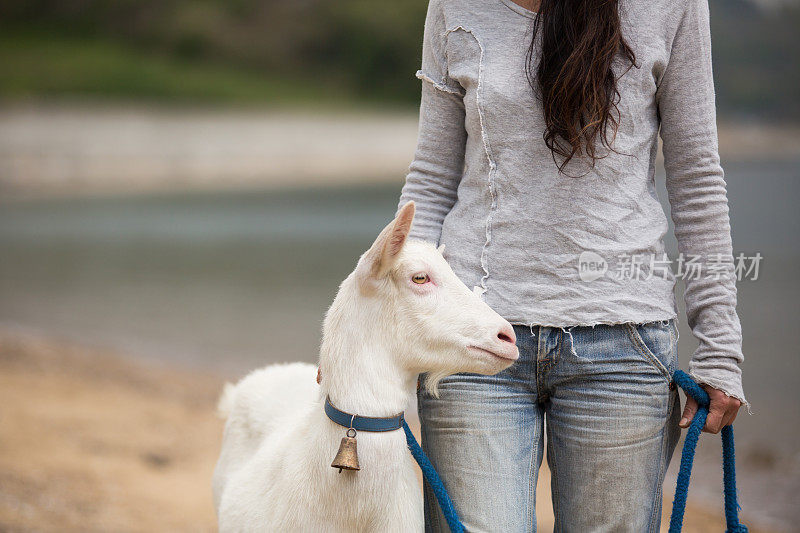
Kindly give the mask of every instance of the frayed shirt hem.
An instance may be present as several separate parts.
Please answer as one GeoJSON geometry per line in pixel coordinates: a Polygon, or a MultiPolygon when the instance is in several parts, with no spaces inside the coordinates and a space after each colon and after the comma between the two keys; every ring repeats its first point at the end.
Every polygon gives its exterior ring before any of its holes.
{"type": "Polygon", "coordinates": [[[690,372],[690,376],[699,384],[703,385],[707,385],[713,388],[721,391],[730,397],[739,400],[746,409],[749,415],[753,415],[750,402],[746,400],[743,393],[732,389],[730,383],[722,380],[707,377],[697,376],[694,372],[690,372]]]}
{"type": "Polygon", "coordinates": [[[603,325],[612,326],[625,324],[629,323],[642,324],[667,320],[677,319],[677,313],[649,316],[647,317],[635,317],[627,318],[623,317],[612,319],[585,320],[573,321],[554,320],[550,318],[540,319],[524,319],[526,318],[504,317],[513,325],[517,325],[529,327],[537,326],[557,328],[584,327],[593,327],[603,325]]]}

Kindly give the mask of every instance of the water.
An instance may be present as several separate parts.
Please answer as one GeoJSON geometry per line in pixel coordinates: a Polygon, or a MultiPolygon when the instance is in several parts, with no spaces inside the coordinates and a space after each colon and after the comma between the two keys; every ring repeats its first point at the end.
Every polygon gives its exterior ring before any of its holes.
{"type": "MultiPolygon", "coordinates": [[[[37,329],[86,343],[110,346],[139,357],[200,366],[233,377],[271,361],[316,361],[322,318],[341,281],[395,211],[400,186],[313,189],[278,192],[215,193],[95,199],[0,202],[0,325],[37,329]]],[[[795,504],[800,485],[800,437],[797,387],[800,380],[800,361],[795,334],[800,303],[798,273],[800,218],[796,204],[800,196],[800,161],[773,161],[726,165],[735,250],[764,256],[759,280],[739,282],[739,308],[745,339],[744,385],[755,415],[741,414],[736,423],[741,474],[740,491],[744,511],[778,525],[800,522],[795,504]]],[[[721,481],[718,439],[709,437],[702,442],[692,494],[721,509],[721,481]]],[[[684,369],[695,345],[687,326],[681,323],[681,358],[684,369]]],[[[670,256],[675,257],[675,242],[667,240],[670,256]]]]}
{"type": "Polygon", "coordinates": [[[372,242],[375,231],[389,221],[396,205],[394,190],[361,188],[356,195],[351,190],[297,191],[277,193],[241,193],[69,201],[53,201],[8,205],[0,207],[0,244],[4,254],[0,267],[0,320],[40,328],[80,340],[108,344],[145,357],[202,365],[234,375],[258,365],[278,360],[316,361],[322,316],[342,279],[352,270],[359,255],[372,242]]]}

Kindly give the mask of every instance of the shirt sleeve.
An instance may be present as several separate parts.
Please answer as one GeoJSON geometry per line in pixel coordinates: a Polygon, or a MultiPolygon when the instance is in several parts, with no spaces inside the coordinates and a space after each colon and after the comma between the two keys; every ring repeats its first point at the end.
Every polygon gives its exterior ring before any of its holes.
{"type": "Polygon", "coordinates": [[[684,297],[688,324],[699,343],[689,365],[690,375],[699,382],[721,390],[745,403],[739,364],[743,361],[741,326],[736,310],[737,294],[726,185],[718,151],[714,84],[712,74],[710,22],[707,0],[688,0],[674,39],[669,60],[658,87],[657,98],[666,175],[666,184],[679,252],[686,263],[691,260],[699,267],[699,272],[683,265],[685,285],[684,297]]]}
{"type": "Polygon", "coordinates": [[[401,193],[398,209],[412,199],[416,205],[416,213],[409,237],[427,240],[438,245],[444,219],[456,202],[458,185],[462,177],[467,134],[465,128],[464,90],[459,83],[449,77],[445,50],[446,30],[439,0],[430,0],[424,30],[421,68],[416,75],[422,81],[417,148],[401,193]]]}

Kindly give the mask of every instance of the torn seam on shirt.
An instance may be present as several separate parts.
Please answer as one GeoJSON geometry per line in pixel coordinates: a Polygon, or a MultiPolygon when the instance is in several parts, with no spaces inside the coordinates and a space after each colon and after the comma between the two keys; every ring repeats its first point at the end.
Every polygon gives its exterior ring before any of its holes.
{"type": "Polygon", "coordinates": [[[497,198],[494,181],[496,170],[496,164],[493,157],[485,125],[485,114],[482,103],[483,89],[484,47],[473,31],[459,25],[446,31],[445,36],[457,31],[462,31],[472,36],[480,50],[476,96],[476,105],[478,112],[482,141],[490,169],[487,178],[487,186],[490,197],[490,206],[485,225],[485,242],[480,253],[480,264],[485,274],[480,278],[480,286],[483,290],[479,295],[483,297],[488,288],[486,284],[490,275],[487,260],[487,249],[491,241],[493,213],[497,206],[497,198]]]}
{"type": "Polygon", "coordinates": [[[441,91],[462,96],[463,96],[463,92],[460,90],[452,87],[447,84],[443,81],[438,82],[430,76],[425,73],[421,70],[416,71],[416,77],[421,80],[431,83],[433,87],[441,91]]]}

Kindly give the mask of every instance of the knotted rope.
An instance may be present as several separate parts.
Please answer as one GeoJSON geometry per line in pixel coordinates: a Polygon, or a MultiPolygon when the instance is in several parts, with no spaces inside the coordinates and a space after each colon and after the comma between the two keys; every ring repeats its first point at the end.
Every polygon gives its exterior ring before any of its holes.
{"type": "MultiPolygon", "coordinates": [[[[708,395],[687,373],[677,369],[673,375],[673,381],[698,403],[698,409],[686,434],[681,460],[669,529],[669,533],[679,533],[682,528],[692,467],[698,440],[706,421],[710,400],[708,395]]],[[[726,533],[747,533],[747,527],[739,523],[736,484],[734,438],[733,427],[729,425],[722,429],[724,495],[725,503],[725,512],[727,528],[726,533]]]]}

